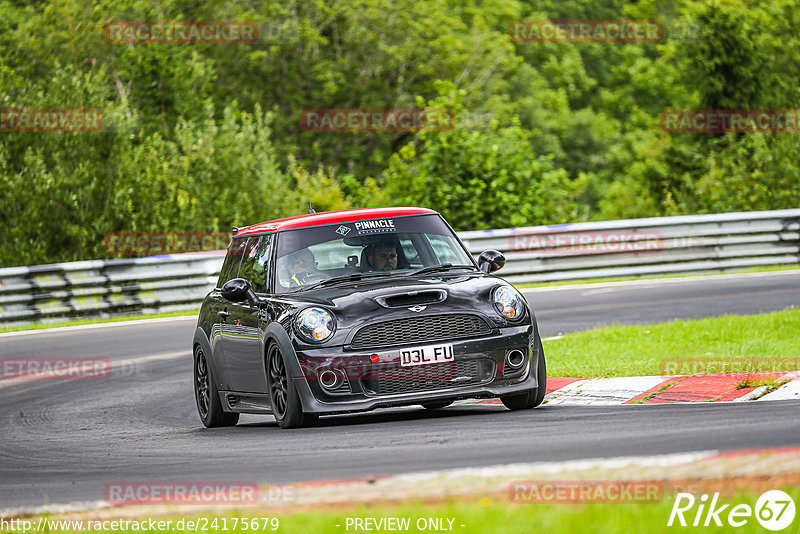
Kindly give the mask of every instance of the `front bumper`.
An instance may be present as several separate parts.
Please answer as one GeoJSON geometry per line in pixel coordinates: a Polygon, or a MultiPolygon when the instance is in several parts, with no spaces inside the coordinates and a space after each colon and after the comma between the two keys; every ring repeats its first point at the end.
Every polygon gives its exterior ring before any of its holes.
{"type": "MultiPolygon", "coordinates": [[[[399,357],[395,358],[391,355],[396,349],[381,349],[375,352],[348,350],[344,347],[328,347],[297,351],[300,373],[293,373],[292,379],[299,394],[304,412],[322,414],[341,414],[367,411],[379,408],[448,400],[451,401],[470,398],[494,398],[504,395],[524,392],[537,387],[538,349],[534,325],[528,324],[501,329],[477,339],[452,340],[455,363],[462,369],[480,362],[481,376],[474,383],[458,384],[455,379],[444,383],[433,381],[422,385],[425,389],[420,391],[380,392],[373,390],[365,378],[375,366],[400,370],[399,357]],[[320,386],[318,378],[320,369],[338,368],[346,369],[348,384],[346,391],[332,394],[320,386]],[[507,350],[515,348],[524,349],[528,360],[518,371],[507,372],[505,368],[505,358],[507,350]],[[370,360],[372,354],[378,354],[381,359],[378,363],[370,360]]],[[[418,370],[441,364],[431,364],[410,368],[418,370]]],[[[410,385],[400,382],[401,389],[410,385]]],[[[421,383],[418,379],[413,385],[421,383]]]]}

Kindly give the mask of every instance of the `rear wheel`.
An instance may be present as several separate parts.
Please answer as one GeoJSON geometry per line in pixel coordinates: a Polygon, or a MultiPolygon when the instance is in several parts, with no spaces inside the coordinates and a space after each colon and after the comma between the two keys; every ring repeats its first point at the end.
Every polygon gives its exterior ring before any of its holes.
{"type": "Polygon", "coordinates": [[[541,340],[537,335],[538,351],[538,370],[537,375],[538,387],[527,391],[521,394],[502,396],[500,398],[503,404],[511,410],[532,409],[539,405],[543,402],[546,392],[546,378],[547,380],[545,358],[541,340]]]}
{"type": "Polygon", "coordinates": [[[452,404],[453,401],[441,401],[439,402],[434,402],[422,403],[423,407],[428,410],[436,410],[444,408],[452,404]]]}
{"type": "Polygon", "coordinates": [[[288,367],[285,356],[276,343],[272,343],[269,348],[267,354],[267,378],[273,414],[280,428],[298,428],[312,425],[317,419],[317,415],[303,413],[301,403],[293,381],[289,375],[288,367]]]}
{"type": "Polygon", "coordinates": [[[224,412],[214,380],[203,350],[201,346],[196,346],[194,360],[194,386],[196,402],[201,421],[207,428],[231,426],[236,425],[239,419],[239,414],[224,412]]]}

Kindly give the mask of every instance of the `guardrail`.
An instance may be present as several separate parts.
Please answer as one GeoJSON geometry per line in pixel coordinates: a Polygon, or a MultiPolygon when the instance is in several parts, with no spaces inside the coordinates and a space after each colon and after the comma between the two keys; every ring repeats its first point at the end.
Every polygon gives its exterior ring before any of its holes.
{"type": "MultiPolygon", "coordinates": [[[[487,249],[498,249],[506,254],[507,264],[500,274],[511,283],[528,283],[590,278],[640,276],[685,273],[716,273],[758,266],[800,264],[800,209],[774,211],[637,219],[464,232],[458,233],[474,256],[487,249]]],[[[0,326],[26,325],[36,322],[58,322],[81,317],[105,317],[136,313],[166,312],[196,309],[217,279],[224,251],[129,259],[99,260],[0,269],[0,326]]]]}
{"type": "Polygon", "coordinates": [[[117,315],[194,310],[217,281],[225,251],[214,251],[209,253],[199,253],[159,256],[142,258],[83,261],[27,267],[0,268],[0,326],[17,326],[40,322],[57,322],[86,317],[108,317],[117,315]]]}
{"type": "Polygon", "coordinates": [[[503,277],[513,283],[528,283],[590,278],[640,276],[685,273],[705,274],[752,267],[800,263],[800,209],[622,220],[465,232],[458,234],[473,253],[492,248],[506,253],[507,265],[501,272],[503,277]]]}

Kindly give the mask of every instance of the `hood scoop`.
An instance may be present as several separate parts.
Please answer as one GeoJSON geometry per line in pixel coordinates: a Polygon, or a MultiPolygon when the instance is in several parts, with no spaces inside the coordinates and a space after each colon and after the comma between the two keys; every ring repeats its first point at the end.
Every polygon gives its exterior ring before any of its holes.
{"type": "Polygon", "coordinates": [[[416,290],[400,292],[394,294],[384,295],[375,298],[374,300],[384,307],[389,308],[398,308],[432,304],[444,301],[447,297],[447,291],[440,289],[434,290],[416,290]]]}

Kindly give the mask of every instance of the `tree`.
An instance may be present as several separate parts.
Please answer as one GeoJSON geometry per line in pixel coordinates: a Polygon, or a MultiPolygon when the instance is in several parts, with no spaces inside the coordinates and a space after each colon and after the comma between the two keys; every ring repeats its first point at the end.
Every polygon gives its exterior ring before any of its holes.
{"type": "Polygon", "coordinates": [[[431,112],[449,112],[456,119],[454,128],[443,131],[435,129],[422,130],[416,136],[415,140],[400,149],[392,158],[380,181],[386,188],[386,196],[395,205],[421,205],[439,211],[458,229],[502,228],[535,224],[545,222],[548,211],[542,192],[542,181],[546,179],[566,179],[566,173],[554,170],[550,158],[533,155],[528,135],[515,119],[510,126],[503,126],[494,118],[485,130],[468,130],[458,126],[465,111],[462,102],[466,91],[456,89],[452,84],[440,84],[440,97],[427,102],[426,108],[431,112]]]}

